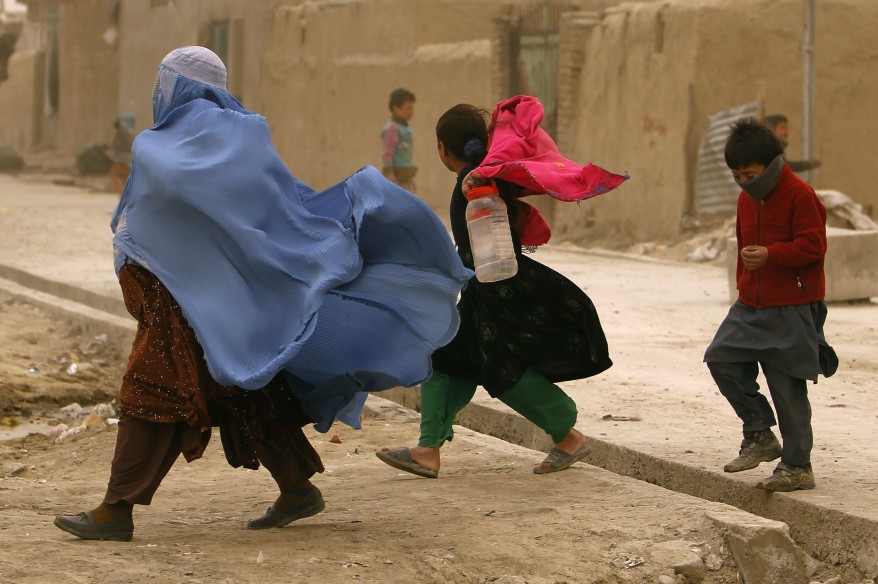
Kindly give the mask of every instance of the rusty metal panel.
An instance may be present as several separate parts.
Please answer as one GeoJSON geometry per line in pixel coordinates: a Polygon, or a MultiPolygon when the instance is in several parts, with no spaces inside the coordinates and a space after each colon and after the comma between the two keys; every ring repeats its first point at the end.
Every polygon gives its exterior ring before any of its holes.
{"type": "Polygon", "coordinates": [[[725,162],[724,153],[725,144],[730,132],[730,125],[737,120],[748,117],[758,117],[759,102],[755,101],[711,115],[708,128],[702,139],[698,148],[694,199],[696,215],[700,217],[715,215],[735,215],[738,196],[741,190],[735,182],[725,162]]]}

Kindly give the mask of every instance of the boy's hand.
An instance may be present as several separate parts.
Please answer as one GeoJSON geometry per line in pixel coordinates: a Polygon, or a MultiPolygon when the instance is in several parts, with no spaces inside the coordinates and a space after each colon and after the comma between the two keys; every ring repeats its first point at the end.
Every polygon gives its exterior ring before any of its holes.
{"type": "Polygon", "coordinates": [[[740,253],[744,267],[749,270],[758,269],[767,262],[768,256],[768,251],[766,247],[762,246],[747,246],[742,249],[740,253]]]}

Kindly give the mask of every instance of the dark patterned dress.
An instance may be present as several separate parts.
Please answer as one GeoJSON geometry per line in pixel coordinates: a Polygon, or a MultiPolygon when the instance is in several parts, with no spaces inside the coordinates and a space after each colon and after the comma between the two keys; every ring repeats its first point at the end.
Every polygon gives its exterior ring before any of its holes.
{"type": "MultiPolygon", "coordinates": [[[[518,214],[513,185],[498,180],[501,195],[510,210],[510,221],[519,269],[516,276],[499,282],[481,283],[475,277],[470,280],[457,306],[461,321],[459,331],[453,340],[433,354],[434,369],[448,375],[472,380],[483,386],[492,397],[496,397],[517,383],[527,369],[531,366],[551,382],[558,382],[589,377],[605,371],[612,365],[605,336],[592,301],[577,285],[548,267],[523,255],[519,236],[515,225],[518,214]]],[[[453,236],[463,263],[472,270],[474,265],[465,218],[466,200],[461,187],[462,180],[473,167],[461,170],[450,204],[450,217],[453,236]]]]}

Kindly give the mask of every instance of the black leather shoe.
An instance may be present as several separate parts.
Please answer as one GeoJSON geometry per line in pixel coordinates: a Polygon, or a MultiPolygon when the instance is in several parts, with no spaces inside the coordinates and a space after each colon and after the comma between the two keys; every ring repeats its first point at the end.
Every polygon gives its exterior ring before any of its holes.
{"type": "Polygon", "coordinates": [[[100,524],[96,523],[92,511],[86,511],[73,516],[58,516],[54,519],[54,523],[57,527],[82,539],[97,540],[131,541],[133,534],[133,518],[100,524]]]}
{"type": "Polygon", "coordinates": [[[312,516],[317,514],[325,509],[325,502],[320,491],[317,487],[313,487],[306,492],[298,504],[283,510],[279,510],[273,505],[269,507],[265,515],[259,518],[247,521],[247,529],[263,529],[281,527],[293,521],[312,516]]]}

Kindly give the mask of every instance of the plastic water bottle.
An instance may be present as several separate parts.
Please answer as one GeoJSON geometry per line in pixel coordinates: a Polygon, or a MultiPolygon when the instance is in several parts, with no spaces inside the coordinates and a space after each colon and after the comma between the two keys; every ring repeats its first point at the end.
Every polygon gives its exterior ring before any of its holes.
{"type": "Polygon", "coordinates": [[[508,213],[506,205],[500,197],[496,186],[494,184],[470,189],[467,194],[466,220],[473,255],[476,277],[480,282],[493,282],[503,280],[514,276],[518,269],[509,223],[508,213]]]}

